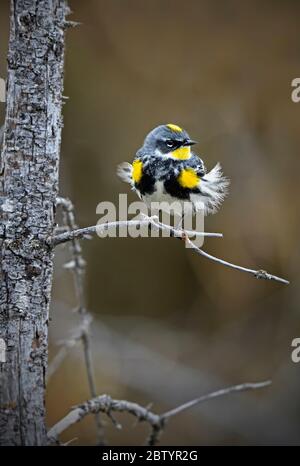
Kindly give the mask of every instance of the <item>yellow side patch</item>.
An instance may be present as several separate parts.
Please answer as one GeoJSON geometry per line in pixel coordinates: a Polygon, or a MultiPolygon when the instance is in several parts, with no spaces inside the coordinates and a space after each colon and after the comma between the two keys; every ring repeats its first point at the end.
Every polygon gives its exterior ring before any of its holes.
{"type": "Polygon", "coordinates": [[[178,126],[174,124],[167,124],[166,126],[172,130],[176,132],[181,132],[183,131],[182,128],[181,128],[178,126]]]}
{"type": "Polygon", "coordinates": [[[171,156],[177,159],[183,160],[188,159],[191,157],[191,151],[189,146],[185,147],[181,147],[171,152],[170,153],[171,156]]]}
{"type": "Polygon", "coordinates": [[[187,168],[189,169],[183,169],[180,174],[178,178],[178,181],[180,185],[184,188],[188,188],[192,189],[196,187],[199,183],[200,179],[196,173],[192,168],[187,168]]]}
{"type": "Polygon", "coordinates": [[[143,164],[141,160],[138,159],[134,161],[132,165],[133,166],[132,175],[132,176],[134,183],[139,183],[141,179],[143,170],[143,164]]]}

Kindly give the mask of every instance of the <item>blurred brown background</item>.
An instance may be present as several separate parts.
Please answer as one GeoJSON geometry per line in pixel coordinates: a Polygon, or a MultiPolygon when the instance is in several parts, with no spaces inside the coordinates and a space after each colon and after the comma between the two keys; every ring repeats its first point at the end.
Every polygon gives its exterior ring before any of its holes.
{"type": "MultiPolygon", "coordinates": [[[[72,197],[77,209],[78,223],[82,226],[95,224],[98,219],[94,209],[102,199],[117,202],[119,192],[130,192],[115,176],[118,162],[132,159],[147,132],[158,124],[172,122],[183,126],[199,143],[197,149],[210,169],[219,160],[231,182],[230,194],[219,213],[206,219],[206,230],[224,232],[224,239],[208,239],[203,246],[208,252],[248,267],[262,268],[291,280],[290,286],[255,280],[250,276],[225,268],[194,255],[173,239],[95,239],[82,243],[88,264],[86,286],[88,306],[93,314],[93,350],[98,392],[146,404],[153,403],[153,409],[160,412],[214,389],[241,382],[273,379],[273,386],[258,392],[239,394],[209,402],[173,419],[162,438],[162,445],[300,444],[300,366],[291,361],[291,340],[300,336],[299,294],[299,193],[300,105],[291,101],[291,80],[300,75],[299,2],[292,0],[237,1],[121,0],[71,0],[70,5],[74,13],[70,19],[81,21],[81,26],[68,31],[64,95],[70,96],[65,105],[61,173],[61,195],[72,197]]],[[[48,385],[48,422],[51,426],[73,406],[89,397],[81,347],[71,351],[48,385]]],[[[67,248],[59,248],[56,255],[56,270],[52,306],[50,360],[58,350],[57,342],[70,334],[77,322],[72,275],[62,267],[69,257],[67,248]]],[[[142,442],[147,426],[135,425],[129,416],[119,415],[124,430],[118,431],[105,419],[110,444],[130,445],[142,442]]],[[[90,418],[66,431],[62,439],[78,438],[73,444],[95,444],[94,420],[90,418]]],[[[1,60],[0,75],[5,77],[8,24],[8,1],[1,0],[0,17],[1,60]]],[[[4,105],[0,103],[1,119],[4,114],[4,105]]]]}

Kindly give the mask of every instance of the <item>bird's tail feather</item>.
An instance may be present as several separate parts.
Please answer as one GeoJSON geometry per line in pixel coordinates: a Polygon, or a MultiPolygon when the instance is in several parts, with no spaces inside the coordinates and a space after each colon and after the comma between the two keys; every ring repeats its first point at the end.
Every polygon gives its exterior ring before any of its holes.
{"type": "Polygon", "coordinates": [[[221,204],[228,193],[228,189],[230,182],[228,178],[224,176],[222,172],[221,166],[218,162],[215,167],[209,172],[205,174],[200,183],[200,188],[202,192],[205,197],[205,214],[211,214],[216,213],[221,204]]]}

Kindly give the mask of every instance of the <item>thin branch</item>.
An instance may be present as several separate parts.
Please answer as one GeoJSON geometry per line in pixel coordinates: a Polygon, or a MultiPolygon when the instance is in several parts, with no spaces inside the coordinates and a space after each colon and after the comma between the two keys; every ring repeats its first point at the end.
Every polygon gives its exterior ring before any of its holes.
{"type": "Polygon", "coordinates": [[[55,246],[76,239],[80,239],[89,237],[95,233],[100,234],[105,231],[107,231],[111,228],[119,227],[120,228],[124,227],[137,226],[141,227],[151,224],[155,225],[159,230],[164,231],[170,231],[174,237],[182,237],[183,233],[189,236],[204,237],[216,237],[221,238],[223,237],[222,233],[201,232],[186,230],[177,229],[165,224],[156,221],[156,217],[151,217],[143,216],[143,220],[116,221],[73,230],[61,233],[56,235],[52,241],[52,245],[55,246]]]}
{"type": "Polygon", "coordinates": [[[225,388],[200,397],[184,404],[164,413],[164,418],[169,418],[189,409],[198,404],[205,401],[222,396],[232,393],[237,392],[256,389],[263,388],[267,386],[271,385],[271,380],[255,383],[246,383],[225,388]]]}
{"type": "MultiPolygon", "coordinates": [[[[66,266],[68,268],[73,270],[74,279],[78,305],[78,312],[81,318],[81,325],[77,339],[81,339],[83,345],[83,349],[89,388],[91,397],[96,397],[96,390],[95,377],[93,369],[92,360],[90,340],[90,325],[92,318],[88,312],[85,305],[84,282],[86,267],[86,261],[83,259],[81,246],[79,240],[74,236],[71,240],[70,247],[72,259],[66,266]]],[[[75,210],[71,200],[60,197],[57,200],[57,205],[61,207],[63,212],[64,222],[70,231],[78,230],[75,219],[75,210]]],[[[95,418],[96,423],[98,444],[101,445],[105,444],[104,434],[104,430],[99,413],[96,413],[95,418]]],[[[56,359],[56,365],[61,362],[65,355],[62,351],[57,361],[56,359]]]]}
{"type": "MultiPolygon", "coordinates": [[[[162,414],[157,414],[138,404],[124,400],[113,400],[110,396],[106,395],[99,396],[73,408],[69,413],[48,431],[48,439],[49,443],[56,443],[60,434],[74,424],[82,420],[86,415],[102,412],[106,414],[111,418],[111,412],[126,412],[136,417],[138,421],[143,421],[148,423],[151,428],[151,432],[147,441],[147,445],[156,445],[158,442],[167,422],[170,418],[199,404],[206,401],[233,393],[258,389],[270,386],[271,382],[270,380],[258,383],[246,383],[225,388],[202,396],[186,403],[162,414]]],[[[117,425],[120,429],[120,424],[115,421],[117,425]]]]}
{"type": "Polygon", "coordinates": [[[224,236],[220,233],[199,232],[191,231],[187,231],[171,227],[158,221],[157,217],[148,217],[144,215],[142,220],[118,221],[84,228],[80,229],[76,229],[56,235],[52,241],[53,246],[77,239],[84,238],[97,232],[100,233],[114,227],[142,226],[151,224],[162,231],[169,231],[173,237],[177,237],[185,240],[192,250],[210,260],[230,268],[251,274],[258,279],[273,280],[285,284],[289,284],[289,281],[260,269],[256,270],[237,265],[211,255],[199,248],[191,241],[190,236],[219,237],[224,236]]]}
{"type": "Polygon", "coordinates": [[[272,280],[280,282],[284,284],[289,284],[289,281],[280,277],[273,275],[263,270],[256,270],[237,265],[216,257],[209,254],[204,251],[196,246],[187,236],[185,240],[195,252],[207,258],[208,259],[228,267],[247,273],[254,275],[258,279],[272,280]]]}

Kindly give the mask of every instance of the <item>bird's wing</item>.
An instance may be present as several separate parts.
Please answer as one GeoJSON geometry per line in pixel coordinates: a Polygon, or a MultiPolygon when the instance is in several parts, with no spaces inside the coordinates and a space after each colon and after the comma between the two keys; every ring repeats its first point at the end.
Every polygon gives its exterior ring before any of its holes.
{"type": "Polygon", "coordinates": [[[207,171],[203,161],[198,155],[194,154],[193,155],[192,160],[192,164],[191,165],[194,169],[197,175],[200,177],[204,176],[206,172],[207,171]]]}
{"type": "Polygon", "coordinates": [[[132,185],[133,185],[132,175],[132,171],[133,169],[132,164],[131,164],[127,162],[122,162],[124,163],[119,164],[117,168],[117,174],[121,180],[132,185]]]}

